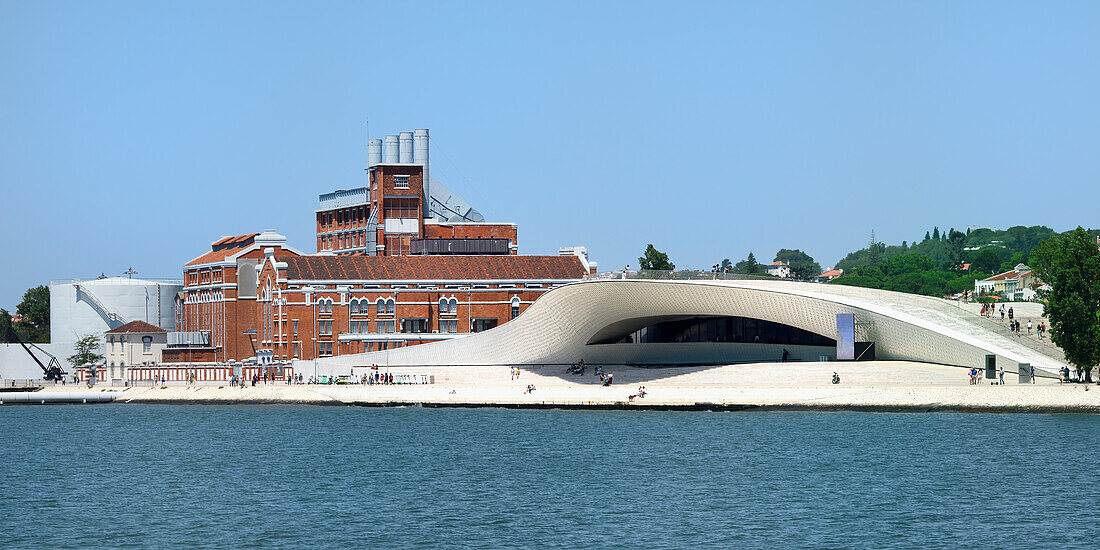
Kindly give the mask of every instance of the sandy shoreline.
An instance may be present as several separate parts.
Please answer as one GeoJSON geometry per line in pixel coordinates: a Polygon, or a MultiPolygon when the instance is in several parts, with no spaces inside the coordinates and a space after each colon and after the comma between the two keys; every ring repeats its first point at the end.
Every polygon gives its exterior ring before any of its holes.
{"type": "MultiPolygon", "coordinates": [[[[93,390],[116,394],[114,403],[205,404],[290,404],[301,405],[547,408],[740,411],[748,410],[953,411],[990,412],[1100,412],[1100,388],[1076,384],[1060,384],[1047,378],[1035,384],[1015,384],[1016,375],[1006,375],[1006,385],[970,385],[966,369],[908,362],[875,362],[867,363],[802,363],[734,365],[704,368],[615,368],[615,384],[605,388],[590,371],[584,377],[565,374],[560,367],[544,367],[522,370],[518,380],[511,379],[509,367],[393,368],[390,373],[426,374],[435,378],[434,385],[295,385],[273,384],[234,388],[227,384],[171,385],[165,387],[97,388],[93,390]],[[647,396],[630,400],[641,384],[646,387],[647,396]],[[829,383],[833,371],[840,373],[841,385],[829,383]],[[534,392],[526,393],[528,383],[535,386],[534,392]]],[[[86,387],[72,385],[49,389],[53,391],[88,391],[86,387]]]]}

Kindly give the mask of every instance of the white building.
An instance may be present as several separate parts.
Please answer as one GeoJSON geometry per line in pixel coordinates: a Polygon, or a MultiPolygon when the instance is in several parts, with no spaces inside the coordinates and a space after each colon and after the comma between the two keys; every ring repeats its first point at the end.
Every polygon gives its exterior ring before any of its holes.
{"type": "Polygon", "coordinates": [[[131,321],[140,320],[167,330],[175,330],[175,296],[183,287],[182,282],[118,277],[106,277],[92,280],[67,280],[51,281],[50,288],[51,344],[71,344],[88,334],[102,335],[131,321]]]}
{"type": "Polygon", "coordinates": [[[781,261],[775,261],[767,266],[767,273],[780,278],[791,278],[791,271],[788,264],[781,261]]]}
{"type": "Polygon", "coordinates": [[[122,381],[127,379],[127,368],[137,365],[150,365],[161,362],[162,351],[167,345],[168,331],[140,320],[136,320],[105,332],[104,337],[106,351],[105,356],[106,364],[105,381],[122,381]]]}

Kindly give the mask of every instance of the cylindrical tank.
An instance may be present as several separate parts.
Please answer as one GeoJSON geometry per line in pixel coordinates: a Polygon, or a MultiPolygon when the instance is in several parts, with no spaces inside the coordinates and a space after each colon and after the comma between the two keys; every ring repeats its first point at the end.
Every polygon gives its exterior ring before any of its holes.
{"type": "Polygon", "coordinates": [[[382,163],[382,154],[383,142],[379,139],[370,139],[368,142],[368,167],[382,163]]]}
{"type": "Polygon", "coordinates": [[[388,164],[399,163],[399,139],[397,135],[387,135],[385,138],[385,162],[388,164]]]}
{"type": "Polygon", "coordinates": [[[399,137],[399,162],[402,163],[408,164],[413,162],[413,132],[400,132],[399,137]]]}

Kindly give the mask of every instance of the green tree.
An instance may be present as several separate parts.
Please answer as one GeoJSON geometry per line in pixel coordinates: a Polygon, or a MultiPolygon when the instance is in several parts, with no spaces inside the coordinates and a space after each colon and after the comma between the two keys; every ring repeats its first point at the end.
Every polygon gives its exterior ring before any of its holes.
{"type": "Polygon", "coordinates": [[[732,270],[733,266],[730,259],[726,258],[727,259],[723,259],[719,266],[722,271],[732,270]]]}
{"type": "Polygon", "coordinates": [[[13,341],[10,335],[10,331],[12,330],[12,318],[10,313],[5,309],[0,308],[0,343],[8,343],[13,341]]]}
{"type": "Polygon", "coordinates": [[[992,273],[1000,267],[1001,261],[1001,255],[994,249],[986,247],[979,250],[972,260],[972,270],[983,273],[992,273]]]}
{"type": "Polygon", "coordinates": [[[48,343],[50,332],[50,299],[48,287],[41,285],[28,289],[25,293],[22,301],[17,307],[17,312],[23,319],[14,325],[21,337],[31,342],[48,343]]]}
{"type": "Polygon", "coordinates": [[[102,345],[101,339],[96,334],[88,334],[79,339],[74,345],[74,355],[68,357],[69,363],[76,367],[87,365],[95,365],[104,360],[104,356],[98,353],[102,345]]]}
{"type": "Polygon", "coordinates": [[[938,227],[939,226],[935,226],[932,235],[932,239],[937,241],[940,240],[940,233],[938,227]]]}
{"type": "Polygon", "coordinates": [[[750,251],[746,259],[738,262],[734,266],[733,270],[737,273],[748,274],[756,274],[760,272],[760,267],[753,253],[750,251]]]}
{"type": "Polygon", "coordinates": [[[821,273],[821,267],[813,258],[804,252],[798,249],[780,249],[777,253],[773,261],[781,261],[788,264],[794,278],[800,280],[808,280],[816,276],[821,273]]]}
{"type": "Polygon", "coordinates": [[[931,239],[930,233],[926,231],[923,241],[927,241],[931,239]]]}
{"type": "Polygon", "coordinates": [[[675,269],[675,265],[670,261],[667,254],[659,251],[650,243],[647,247],[643,256],[639,258],[640,269],[645,270],[671,271],[675,269]]]}
{"type": "Polygon", "coordinates": [[[1054,236],[1039,244],[1032,253],[1033,267],[1040,280],[1050,285],[1050,291],[1041,291],[1041,297],[1045,298],[1044,314],[1050,319],[1050,333],[1052,341],[1062,349],[1068,361],[1086,372],[1086,382],[1091,382],[1091,369],[1100,362],[1100,251],[1092,237],[1082,228],[1058,236],[1054,236]]]}
{"type": "Polygon", "coordinates": [[[951,229],[948,235],[948,270],[958,271],[962,271],[962,265],[965,261],[965,252],[966,236],[964,233],[951,229]]]}

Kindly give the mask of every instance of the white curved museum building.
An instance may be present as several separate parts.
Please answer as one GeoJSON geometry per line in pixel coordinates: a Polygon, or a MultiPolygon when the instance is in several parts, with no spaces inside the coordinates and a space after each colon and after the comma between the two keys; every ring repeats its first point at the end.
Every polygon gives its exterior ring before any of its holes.
{"type": "Polygon", "coordinates": [[[837,360],[838,351],[846,359],[906,360],[964,367],[985,367],[987,356],[996,356],[996,365],[1011,373],[1024,363],[1051,374],[1063,366],[1057,348],[1008,335],[1007,329],[943,299],[894,292],[836,285],[771,280],[683,281],[630,279],[588,281],[565,285],[545,294],[517,318],[497,328],[458,339],[391,350],[317,360],[319,365],[333,368],[367,366],[430,366],[571,364],[583,359],[589,364],[621,364],[647,366],[752,362],[837,360]]]}

